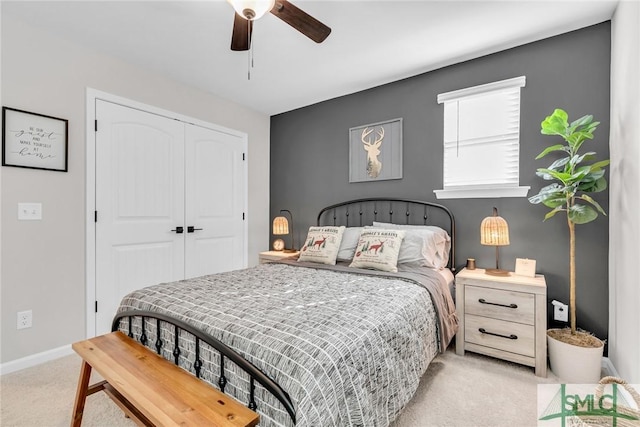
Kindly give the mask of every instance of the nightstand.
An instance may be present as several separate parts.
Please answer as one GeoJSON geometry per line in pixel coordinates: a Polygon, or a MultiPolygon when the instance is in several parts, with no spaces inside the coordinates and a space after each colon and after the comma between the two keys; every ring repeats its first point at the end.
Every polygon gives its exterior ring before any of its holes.
{"type": "Polygon", "coordinates": [[[259,252],[259,263],[261,264],[273,261],[276,261],[284,259],[296,259],[299,255],[299,251],[294,252],[274,251],[259,252]]]}
{"type": "Polygon", "coordinates": [[[459,329],[456,335],[456,354],[463,355],[466,350],[534,367],[536,376],[547,377],[546,320],[546,283],[543,274],[532,277],[519,276],[512,273],[504,277],[487,275],[483,269],[469,270],[465,268],[456,275],[456,308],[459,321],[459,329]]]}

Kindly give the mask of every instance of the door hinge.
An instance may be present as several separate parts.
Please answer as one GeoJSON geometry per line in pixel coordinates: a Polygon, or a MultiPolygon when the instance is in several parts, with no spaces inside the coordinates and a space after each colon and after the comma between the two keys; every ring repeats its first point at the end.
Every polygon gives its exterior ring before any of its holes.
{"type": "Polygon", "coordinates": [[[96,133],[98,130],[98,123],[97,118],[94,122],[95,130],[96,133]]]}
{"type": "Polygon", "coordinates": [[[243,211],[242,215],[242,219],[244,222],[245,218],[245,214],[243,211]]]}
{"type": "Polygon", "coordinates": [[[97,314],[98,310],[98,302],[96,299],[95,304],[95,311],[97,314]]]}
{"type": "Polygon", "coordinates": [[[245,157],[245,153],[243,153],[242,156],[242,160],[245,161],[246,160],[245,157]]]}
{"type": "Polygon", "coordinates": [[[96,222],[97,224],[98,218],[98,214],[97,210],[95,211],[94,212],[94,222],[96,222]]]}

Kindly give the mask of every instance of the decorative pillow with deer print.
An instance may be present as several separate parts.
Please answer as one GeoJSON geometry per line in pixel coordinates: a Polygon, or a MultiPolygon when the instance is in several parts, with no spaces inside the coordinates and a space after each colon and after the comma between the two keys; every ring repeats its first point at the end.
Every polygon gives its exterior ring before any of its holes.
{"type": "Polygon", "coordinates": [[[397,262],[401,244],[406,232],[405,230],[379,229],[366,229],[362,231],[354,257],[350,267],[363,268],[367,268],[392,272],[397,272],[397,262]]]}
{"type": "Polygon", "coordinates": [[[345,228],[344,226],[314,226],[310,227],[305,241],[300,250],[300,255],[297,261],[303,261],[334,265],[336,264],[336,260],[340,245],[345,228]]]}

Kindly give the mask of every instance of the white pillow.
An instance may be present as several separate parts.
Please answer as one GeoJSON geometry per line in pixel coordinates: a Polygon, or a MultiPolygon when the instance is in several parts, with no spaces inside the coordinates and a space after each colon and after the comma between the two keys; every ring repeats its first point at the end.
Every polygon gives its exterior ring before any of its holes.
{"type": "Polygon", "coordinates": [[[328,226],[324,227],[310,227],[304,244],[300,250],[300,255],[297,261],[306,261],[326,264],[335,265],[338,252],[345,228],[344,226],[337,227],[335,226],[328,226]]]}
{"type": "Polygon", "coordinates": [[[373,222],[373,228],[399,229],[408,231],[402,243],[398,260],[398,264],[407,264],[439,269],[445,268],[448,262],[451,245],[448,233],[440,227],[425,225],[408,225],[373,222]]]}
{"type": "Polygon", "coordinates": [[[364,227],[347,227],[344,232],[340,246],[337,256],[337,260],[344,261],[351,261],[354,256],[362,230],[364,230],[364,227]]]}
{"type": "Polygon", "coordinates": [[[367,228],[361,232],[357,248],[350,267],[363,268],[368,268],[385,271],[397,272],[398,255],[400,251],[401,244],[405,234],[405,230],[390,230],[374,228],[367,228]]]}

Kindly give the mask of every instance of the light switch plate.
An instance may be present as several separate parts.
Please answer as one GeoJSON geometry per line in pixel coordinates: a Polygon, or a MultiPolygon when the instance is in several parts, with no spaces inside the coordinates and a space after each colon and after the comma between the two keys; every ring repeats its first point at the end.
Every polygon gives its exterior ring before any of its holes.
{"type": "Polygon", "coordinates": [[[18,203],[18,220],[42,220],[42,203],[18,203]]]}

